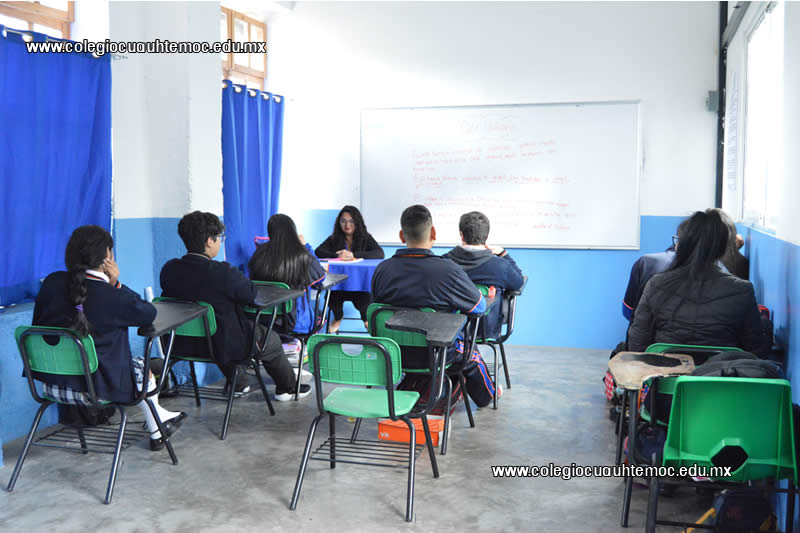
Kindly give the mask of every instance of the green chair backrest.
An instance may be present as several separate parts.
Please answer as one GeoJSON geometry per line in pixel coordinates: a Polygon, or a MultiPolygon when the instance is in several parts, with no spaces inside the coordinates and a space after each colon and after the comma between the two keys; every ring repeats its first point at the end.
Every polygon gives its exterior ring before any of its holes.
{"type": "MultiPolygon", "coordinates": [[[[488,297],[489,293],[489,287],[485,285],[481,284],[476,284],[476,286],[484,297],[488,297]]],[[[485,316],[486,314],[487,316],[490,311],[491,310],[487,307],[483,314],[485,316]]],[[[498,298],[500,295],[499,290],[498,292],[498,298]]]]}
{"type": "MultiPolygon", "coordinates": [[[[262,311],[261,315],[272,315],[274,309],[280,315],[290,313],[294,307],[294,300],[290,300],[271,308],[267,308],[262,311]]],[[[269,285],[289,289],[288,284],[281,282],[259,281],[252,280],[253,285],[269,285]]],[[[244,306],[244,312],[251,314],[255,314],[260,310],[257,308],[249,306],[244,306]]]]}
{"type": "MultiPolygon", "coordinates": [[[[185,324],[177,328],[175,332],[177,336],[196,337],[206,337],[206,333],[202,315],[185,324]]],[[[217,327],[214,309],[211,304],[201,301],[197,301],[196,303],[207,308],[207,316],[209,328],[209,333],[212,337],[216,333],[217,327]]],[[[165,301],[177,301],[176,299],[164,297],[157,297],[153,299],[154,302],[165,301]]]]}
{"type": "Polygon", "coordinates": [[[677,379],[663,456],[663,466],[733,466],[731,476],[724,481],[740,481],[766,479],[789,479],[796,484],[797,479],[792,412],[791,385],[787,380],[719,377],[682,376],[677,379]]]}
{"type": "Polygon", "coordinates": [[[330,342],[319,347],[319,372],[322,381],[340,384],[364,386],[390,387],[402,377],[401,351],[399,346],[393,339],[381,337],[350,337],[339,335],[318,335],[311,336],[308,342],[309,368],[314,373],[314,352],[318,344],[326,340],[330,342]],[[373,341],[381,346],[388,352],[391,363],[391,383],[386,383],[386,360],[379,347],[360,344],[366,341],[373,341]]]}
{"type": "Polygon", "coordinates": [[[94,373],[98,367],[98,359],[94,342],[91,336],[82,337],[76,332],[67,328],[32,326],[20,326],[15,329],[15,337],[21,354],[27,357],[31,370],[40,373],[59,375],[84,375],[85,373],[80,350],[75,340],[79,341],[83,347],[86,354],[90,373],[94,373]],[[23,334],[31,330],[37,330],[27,335],[23,338],[23,334]],[[52,331],[54,335],[47,335],[44,331],[52,331]]]}
{"type": "MultiPolygon", "coordinates": [[[[391,309],[381,309],[388,306],[388,304],[378,303],[371,303],[368,308],[367,314],[370,327],[370,335],[374,337],[383,337],[392,339],[399,345],[405,347],[427,347],[427,340],[424,334],[389,329],[385,326],[385,322],[393,315],[395,311],[391,309]],[[375,315],[374,324],[373,328],[373,315],[375,315]]],[[[425,312],[435,312],[432,308],[422,308],[421,310],[425,312]]]]}

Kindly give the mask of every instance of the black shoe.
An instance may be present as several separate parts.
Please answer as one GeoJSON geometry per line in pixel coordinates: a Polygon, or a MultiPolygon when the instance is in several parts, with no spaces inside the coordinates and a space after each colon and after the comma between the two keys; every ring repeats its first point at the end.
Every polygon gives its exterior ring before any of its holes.
{"type": "MultiPolygon", "coordinates": [[[[247,380],[245,375],[240,375],[237,381],[237,385],[234,394],[234,398],[239,398],[251,391],[251,387],[247,380]]],[[[229,392],[230,382],[226,382],[223,392],[224,395],[227,396],[229,392]]]]}
{"type": "MultiPolygon", "coordinates": [[[[181,426],[187,416],[187,412],[182,412],[177,416],[172,418],[163,423],[168,438],[175,434],[181,426]]],[[[158,438],[150,438],[150,447],[151,451],[160,451],[164,446],[164,440],[163,436],[158,438]]]]}
{"type": "MultiPolygon", "coordinates": [[[[295,390],[280,390],[276,388],[275,395],[275,400],[281,402],[289,401],[293,399],[295,395],[295,390]]],[[[301,384],[299,393],[298,398],[303,398],[307,396],[311,393],[311,389],[310,385],[306,384],[301,384]]]]}

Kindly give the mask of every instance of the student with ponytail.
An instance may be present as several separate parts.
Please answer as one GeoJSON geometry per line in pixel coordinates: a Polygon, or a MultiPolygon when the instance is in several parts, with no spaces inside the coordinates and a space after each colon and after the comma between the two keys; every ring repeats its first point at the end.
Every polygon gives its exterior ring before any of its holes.
{"type": "MultiPolygon", "coordinates": [[[[71,328],[81,335],[92,335],[100,364],[93,376],[95,391],[99,399],[114,402],[132,402],[144,381],[142,359],[132,357],[128,336],[128,327],[148,326],[156,316],[155,307],[141,298],[138,294],[119,282],[119,269],[114,259],[112,236],[100,226],[81,226],[72,233],[66,248],[65,259],[67,272],[61,271],[50,274],[44,282],[35,303],[33,325],[71,328]]],[[[44,382],[44,394],[56,398],[66,398],[78,405],[91,405],[82,376],[61,376],[35,374],[33,378],[44,382]]],[[[170,436],[180,427],[187,414],[180,412],[171,412],[160,406],[157,395],[151,397],[170,436]]],[[[162,449],[163,442],[156,423],[144,401],[138,404],[144,414],[146,425],[151,434],[150,445],[152,450],[162,449]]],[[[151,374],[147,379],[149,391],[156,386],[151,374]]]]}

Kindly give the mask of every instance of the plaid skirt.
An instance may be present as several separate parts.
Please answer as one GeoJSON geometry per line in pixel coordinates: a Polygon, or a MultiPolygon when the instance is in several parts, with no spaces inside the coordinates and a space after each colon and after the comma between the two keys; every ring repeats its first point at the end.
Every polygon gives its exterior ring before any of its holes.
{"type": "MultiPolygon", "coordinates": [[[[84,406],[88,407],[93,405],[89,394],[81,391],[76,391],[68,387],[63,387],[46,383],[43,383],[42,395],[47,399],[59,403],[64,404],[84,406]]],[[[142,358],[132,358],[132,362],[135,381],[139,390],[141,390],[144,379],[144,362],[142,358]]],[[[111,403],[107,401],[99,398],[98,401],[104,403],[111,403]]]]}

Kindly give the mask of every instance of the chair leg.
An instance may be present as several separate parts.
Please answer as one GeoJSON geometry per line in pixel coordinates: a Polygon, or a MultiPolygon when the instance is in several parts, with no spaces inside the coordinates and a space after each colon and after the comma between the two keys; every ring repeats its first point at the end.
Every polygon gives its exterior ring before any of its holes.
{"type": "Polygon", "coordinates": [[[461,392],[463,396],[470,427],[474,429],[475,424],[469,397],[467,393],[466,384],[466,380],[463,374],[460,371],[458,377],[461,387],[461,392]]]}
{"type": "Polygon", "coordinates": [[[622,450],[624,438],[624,422],[627,400],[627,393],[623,391],[621,402],[620,411],[617,422],[617,447],[615,461],[615,465],[621,465],[622,450]]]}
{"type": "Polygon", "coordinates": [[[303,355],[305,347],[305,342],[303,338],[299,338],[301,343],[299,356],[298,361],[297,375],[296,379],[295,396],[295,401],[299,401],[299,393],[301,382],[301,378],[303,366],[303,355]]]}
{"type": "Polygon", "coordinates": [[[220,440],[224,440],[226,439],[229,422],[233,404],[234,397],[239,375],[239,368],[237,365],[234,370],[234,374],[232,382],[230,385],[226,412],[224,417],[222,430],[220,440]]]}
{"type": "Polygon", "coordinates": [[[446,392],[446,407],[444,415],[444,426],[442,444],[440,454],[445,456],[447,449],[450,420],[452,382],[449,377],[445,375],[443,380],[447,383],[446,392]]]}
{"type": "Polygon", "coordinates": [[[81,443],[82,454],[88,454],[88,446],[86,440],[84,431],[82,427],[77,425],[76,429],[79,437],[80,445],[81,443]]]}
{"type": "Polygon", "coordinates": [[[416,430],[411,420],[404,416],[400,419],[406,423],[409,428],[409,468],[407,492],[407,498],[406,515],[405,520],[409,522],[413,521],[414,486],[415,470],[416,444],[416,430]]]}
{"type": "Polygon", "coordinates": [[[500,342],[499,344],[502,360],[502,364],[505,376],[507,386],[507,390],[511,388],[510,377],[506,356],[504,348],[504,343],[500,342]]]}
{"type": "Polygon", "coordinates": [[[428,450],[432,468],[433,472],[434,478],[438,478],[439,476],[438,465],[436,460],[436,456],[432,442],[431,434],[428,421],[426,415],[421,416],[425,436],[426,440],[426,446],[428,450]]]}
{"type": "Polygon", "coordinates": [[[289,510],[295,510],[297,505],[304,477],[305,472],[310,456],[311,448],[316,430],[317,426],[323,415],[321,414],[313,419],[306,442],[302,459],[292,497],[290,501],[289,510]]]}
{"type": "Polygon", "coordinates": [[[651,476],[649,483],[649,492],[647,513],[646,526],[646,533],[655,533],[656,529],[657,511],[659,487],[659,484],[657,476],[651,476]]]}
{"type": "Polygon", "coordinates": [[[329,412],[329,425],[330,445],[329,449],[330,451],[330,468],[334,469],[336,465],[335,456],[335,414],[329,412]]]}
{"type": "Polygon", "coordinates": [[[35,433],[41,420],[42,415],[51,402],[46,402],[41,405],[37,411],[30,430],[27,436],[21,453],[19,457],[9,482],[7,489],[10,493],[12,491],[19,475],[25,459],[27,455],[35,433]]]}
{"type": "Polygon", "coordinates": [[[784,529],[785,533],[792,533],[794,524],[794,514],[796,491],[796,485],[790,481],[788,485],[789,491],[787,494],[787,500],[786,523],[784,529]]]}
{"type": "Polygon", "coordinates": [[[355,443],[357,437],[360,430],[362,420],[363,419],[359,418],[355,421],[350,441],[351,443],[355,443]]]}
{"type": "Polygon", "coordinates": [[[105,498],[105,504],[110,504],[112,500],[114,487],[120,459],[122,446],[127,423],[127,414],[123,406],[117,406],[121,416],[120,427],[118,433],[109,481],[105,498]]]}
{"type": "Polygon", "coordinates": [[[498,384],[498,380],[499,362],[495,345],[491,343],[487,345],[490,346],[493,351],[494,371],[492,378],[493,378],[493,384],[495,389],[495,393],[493,397],[493,409],[497,410],[498,397],[499,395],[497,391],[498,384]]]}
{"type": "Polygon", "coordinates": [[[631,497],[632,489],[633,477],[634,476],[630,475],[625,478],[625,484],[623,498],[623,504],[621,518],[621,527],[628,527],[628,521],[631,497]]]}
{"type": "Polygon", "coordinates": [[[164,439],[164,443],[173,464],[174,465],[178,465],[178,460],[171,443],[170,439],[166,437],[166,429],[158,413],[152,400],[148,397],[146,399],[146,403],[157,425],[160,434],[164,439]]]}
{"type": "Polygon", "coordinates": [[[257,360],[251,360],[251,363],[254,369],[257,380],[263,396],[266,402],[268,408],[270,412],[271,416],[275,416],[275,411],[270,398],[264,382],[263,377],[260,372],[259,363],[257,360]]]}
{"type": "Polygon", "coordinates": [[[189,361],[193,389],[197,407],[201,407],[201,401],[199,391],[198,383],[195,370],[194,361],[189,361]]]}

